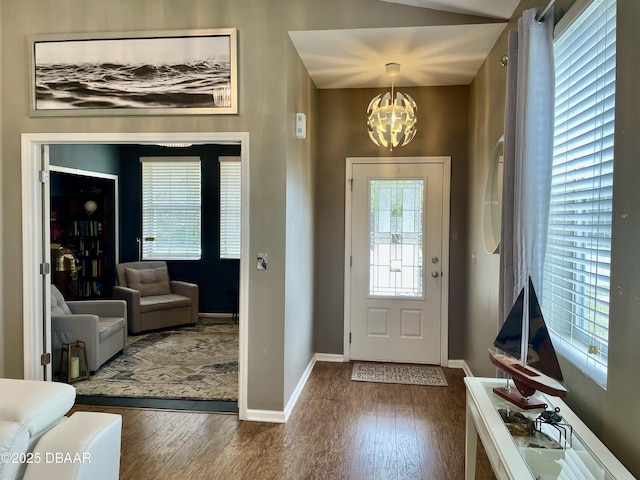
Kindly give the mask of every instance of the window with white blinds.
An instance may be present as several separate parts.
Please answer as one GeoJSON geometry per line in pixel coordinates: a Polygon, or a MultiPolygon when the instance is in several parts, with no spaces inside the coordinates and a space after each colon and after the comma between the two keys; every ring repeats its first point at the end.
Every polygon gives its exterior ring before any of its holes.
{"type": "Polygon", "coordinates": [[[220,258],[227,259],[239,259],[241,248],[241,168],[240,157],[219,157],[220,162],[220,258]]]}
{"type": "Polygon", "coordinates": [[[606,388],[608,349],[612,204],[614,156],[614,132],[616,57],[616,0],[595,0],[588,2],[579,0],[574,7],[579,11],[554,42],[556,80],[552,188],[542,304],[548,326],[552,331],[556,349],[602,386],[606,388]]]}
{"type": "Polygon", "coordinates": [[[201,163],[199,157],[141,157],[142,175],[142,258],[146,260],[197,260],[201,258],[201,163]]]}

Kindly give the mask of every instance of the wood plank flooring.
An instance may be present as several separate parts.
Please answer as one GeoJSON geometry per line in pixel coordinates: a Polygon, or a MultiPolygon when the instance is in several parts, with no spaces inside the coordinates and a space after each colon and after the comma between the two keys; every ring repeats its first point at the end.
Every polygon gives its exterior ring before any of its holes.
{"type": "MultiPolygon", "coordinates": [[[[403,479],[456,480],[464,478],[465,392],[462,369],[444,369],[449,387],[438,387],[352,382],[350,378],[352,365],[348,363],[318,363],[315,367],[287,425],[239,421],[236,415],[181,412],[76,405],[74,411],[103,411],[122,414],[123,418],[121,480],[172,479],[205,480],[293,480],[370,479],[399,480],[403,479]]],[[[495,479],[485,453],[479,446],[477,479],[495,479]]]]}

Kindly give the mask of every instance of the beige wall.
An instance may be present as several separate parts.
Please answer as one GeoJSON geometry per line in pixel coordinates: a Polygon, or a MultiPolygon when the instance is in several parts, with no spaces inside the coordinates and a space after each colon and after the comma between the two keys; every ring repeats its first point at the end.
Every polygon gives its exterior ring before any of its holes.
{"type": "Polygon", "coordinates": [[[316,301],[315,310],[316,352],[342,354],[344,334],[344,255],[345,230],[344,221],[345,199],[345,166],[347,157],[418,156],[452,156],[450,248],[449,358],[460,359],[463,355],[464,336],[460,334],[464,325],[465,275],[463,259],[466,245],[466,213],[468,106],[468,86],[441,87],[401,88],[415,99],[418,106],[418,132],[412,142],[391,152],[375,145],[368,136],[366,124],[366,108],[372,98],[386,89],[354,89],[320,90],[318,98],[318,170],[316,178],[316,301]]]}
{"type": "MultiPolygon", "coordinates": [[[[313,154],[298,154],[291,151],[290,104],[287,88],[290,79],[289,68],[299,69],[290,61],[289,30],[452,24],[483,22],[479,18],[395,5],[375,0],[286,0],[266,2],[262,0],[115,0],[69,0],[57,2],[46,0],[0,0],[1,65],[0,70],[2,189],[2,224],[11,226],[2,237],[1,281],[3,302],[0,312],[3,366],[2,375],[22,377],[22,307],[20,134],[31,132],[126,132],[247,131],[251,133],[250,263],[259,251],[269,253],[269,269],[265,271],[250,270],[248,395],[249,409],[281,410],[287,401],[284,391],[290,392],[296,376],[306,366],[308,347],[298,350],[293,339],[297,332],[304,332],[306,345],[311,322],[307,307],[286,301],[287,274],[308,287],[313,271],[286,265],[287,261],[293,262],[310,251],[310,237],[305,238],[303,247],[287,244],[298,240],[287,225],[287,218],[299,226],[301,216],[310,214],[308,204],[302,204],[299,211],[294,203],[288,203],[287,196],[293,194],[286,182],[308,181],[309,167],[304,162],[313,162],[313,154]],[[239,115],[213,117],[183,116],[64,118],[30,118],[28,113],[29,63],[27,36],[38,34],[199,29],[238,27],[239,75],[239,115]],[[286,323],[303,311],[302,323],[289,330],[286,323]],[[288,167],[300,169],[298,174],[288,177],[288,167]],[[294,364],[287,366],[285,387],[285,358],[294,364]]],[[[296,92],[302,92],[302,83],[296,83],[296,92]]]]}
{"type": "MultiPolygon", "coordinates": [[[[638,114],[637,81],[640,76],[640,37],[637,33],[640,28],[640,3],[635,0],[618,0],[616,115],[615,160],[610,311],[609,366],[607,390],[603,390],[574,366],[561,359],[561,366],[569,391],[567,402],[635,476],[640,477],[640,418],[637,414],[637,399],[640,395],[640,385],[637,380],[637,366],[640,362],[640,323],[638,319],[640,310],[640,221],[640,190],[638,186],[640,167],[638,156],[640,149],[640,118],[638,114]]],[[[468,270],[467,315],[465,330],[466,343],[465,358],[476,375],[493,376],[495,372],[488,359],[487,350],[496,335],[498,286],[498,256],[485,253],[482,245],[481,226],[481,204],[486,173],[494,142],[502,132],[504,121],[504,70],[497,62],[506,51],[506,39],[501,38],[471,85],[469,159],[469,244],[466,254],[468,270]],[[478,252],[477,265],[469,262],[472,249],[478,252]]],[[[557,2],[556,10],[563,11],[574,2],[567,0],[557,2]]],[[[525,0],[520,8],[538,6],[541,2],[525,0]]]]}
{"type": "Polygon", "coordinates": [[[269,252],[272,261],[271,268],[262,275],[254,275],[249,279],[251,291],[250,312],[261,311],[275,324],[271,326],[256,322],[252,323],[249,377],[253,387],[248,391],[250,408],[280,410],[282,403],[282,388],[274,395],[274,386],[259,380],[270,377],[282,379],[281,362],[274,361],[282,352],[282,328],[284,312],[285,217],[274,213],[285,209],[285,151],[283,141],[273,141],[284,137],[284,111],[272,105],[284,105],[286,88],[281,75],[286,66],[283,51],[269,50],[270,35],[278,36],[276,32],[269,32],[263,20],[272,14],[269,6],[258,0],[242,2],[246,9],[233,8],[226,1],[214,5],[205,1],[193,1],[191,9],[185,9],[185,2],[165,1],[108,2],[73,0],[64,3],[35,0],[3,2],[2,30],[3,58],[2,70],[3,164],[2,195],[4,204],[14,206],[3,210],[4,221],[14,226],[4,238],[2,265],[5,298],[15,299],[3,305],[5,375],[18,377],[22,375],[21,243],[20,236],[21,212],[20,207],[20,132],[92,132],[251,131],[251,177],[260,181],[252,185],[251,200],[252,221],[250,242],[252,257],[258,251],[269,252]],[[240,115],[211,117],[174,117],[28,118],[28,49],[27,36],[32,34],[98,31],[154,30],[210,28],[233,26],[239,27],[240,115]],[[261,89],[251,88],[243,78],[254,78],[271,91],[267,97],[261,89]],[[261,122],[261,112],[271,112],[281,121],[261,122]],[[12,43],[13,49],[3,47],[12,43]]]}
{"type": "Polygon", "coordinates": [[[482,228],[485,181],[489,168],[491,154],[497,141],[504,132],[504,107],[506,76],[506,68],[499,65],[499,58],[507,52],[507,36],[505,32],[496,43],[490,54],[470,86],[470,119],[468,187],[468,244],[463,256],[467,270],[466,311],[465,337],[466,341],[464,358],[476,376],[494,376],[496,371],[488,359],[488,348],[492,345],[497,333],[498,315],[498,278],[500,258],[498,254],[490,254],[484,249],[482,228]],[[471,258],[475,254],[475,263],[471,258]]]}
{"type": "Polygon", "coordinates": [[[315,352],[313,342],[313,272],[314,224],[313,220],[314,184],[317,137],[315,126],[317,90],[290,40],[287,45],[289,72],[287,108],[287,205],[286,209],[287,227],[286,231],[287,251],[285,282],[285,309],[284,398],[289,399],[315,352]],[[299,112],[307,116],[307,139],[300,139],[288,134],[295,131],[296,124],[295,115],[299,112]]]}

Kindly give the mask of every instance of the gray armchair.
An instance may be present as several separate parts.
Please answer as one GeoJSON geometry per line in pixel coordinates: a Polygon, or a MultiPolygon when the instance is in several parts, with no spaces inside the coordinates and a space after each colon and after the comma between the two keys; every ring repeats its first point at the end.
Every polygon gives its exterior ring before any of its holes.
{"type": "Polygon", "coordinates": [[[136,262],[119,263],[116,267],[118,278],[118,285],[113,290],[113,297],[127,301],[128,316],[128,327],[129,333],[135,334],[150,330],[197,323],[198,314],[198,285],[180,281],[170,281],[165,261],[142,261],[136,262]]]}
{"type": "Polygon", "coordinates": [[[58,366],[63,343],[72,343],[78,340],[83,341],[86,345],[88,365],[91,372],[98,370],[105,362],[125,348],[126,342],[126,324],[127,314],[126,303],[121,300],[104,300],[66,301],[60,292],[55,286],[51,284],[51,315],[52,347],[54,355],[54,369],[58,366]]]}

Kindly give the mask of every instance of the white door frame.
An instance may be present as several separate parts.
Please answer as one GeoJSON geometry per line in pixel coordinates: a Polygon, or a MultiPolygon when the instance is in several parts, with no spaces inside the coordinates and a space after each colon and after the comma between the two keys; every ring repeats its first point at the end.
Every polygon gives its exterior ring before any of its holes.
{"type": "Polygon", "coordinates": [[[450,209],[451,157],[443,156],[436,157],[350,157],[346,158],[345,213],[344,298],[344,339],[343,343],[344,361],[350,361],[351,299],[351,268],[350,261],[352,236],[351,232],[352,212],[352,200],[351,189],[352,173],[354,164],[405,164],[409,163],[424,164],[431,164],[435,163],[443,165],[443,183],[442,187],[443,197],[441,270],[443,279],[441,293],[440,344],[440,364],[446,367],[448,363],[448,310],[449,288],[449,245],[450,209]]]}
{"type": "MultiPolygon", "coordinates": [[[[43,226],[49,224],[49,211],[43,212],[43,201],[39,177],[42,164],[48,168],[48,158],[42,154],[43,146],[53,144],[156,144],[160,143],[227,144],[239,144],[241,148],[242,204],[241,221],[242,226],[239,297],[239,320],[238,397],[239,419],[244,420],[247,416],[248,325],[249,273],[249,247],[250,137],[249,132],[123,133],[29,133],[21,135],[22,236],[23,252],[23,327],[24,379],[44,380],[44,372],[40,362],[41,352],[51,352],[50,332],[46,334],[48,345],[43,345],[42,330],[42,311],[47,315],[46,328],[50,330],[50,292],[44,290],[39,267],[43,263],[50,263],[50,252],[43,247],[43,226]]],[[[51,378],[51,365],[47,365],[47,378],[51,378]]]]}

